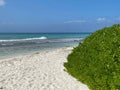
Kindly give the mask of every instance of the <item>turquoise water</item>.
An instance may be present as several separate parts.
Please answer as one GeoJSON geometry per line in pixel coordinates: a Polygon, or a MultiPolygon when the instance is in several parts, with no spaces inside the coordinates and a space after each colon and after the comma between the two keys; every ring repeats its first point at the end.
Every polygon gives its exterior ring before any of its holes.
{"type": "Polygon", "coordinates": [[[45,36],[46,37],[50,39],[55,38],[83,38],[89,35],[91,33],[30,33],[26,34],[28,33],[22,33],[24,34],[21,33],[17,34],[19,33],[14,33],[12,34],[0,34],[0,39],[20,39],[31,38],[35,38],[36,36],[36,38],[45,36]]]}
{"type": "Polygon", "coordinates": [[[90,33],[28,33],[24,34],[26,33],[21,34],[15,33],[13,34],[0,34],[0,58],[4,58],[9,57],[15,55],[24,54],[40,51],[52,49],[64,47],[69,46],[77,46],[80,42],[84,40],[84,38],[90,35],[90,33]]]}

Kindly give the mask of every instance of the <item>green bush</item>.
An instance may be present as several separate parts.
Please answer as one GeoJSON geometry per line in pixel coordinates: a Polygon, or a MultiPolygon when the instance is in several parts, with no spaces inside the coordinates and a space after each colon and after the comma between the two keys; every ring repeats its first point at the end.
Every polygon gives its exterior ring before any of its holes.
{"type": "Polygon", "coordinates": [[[80,43],[78,47],[76,47],[68,57],[68,62],[64,63],[64,65],[66,69],[67,72],[80,81],[86,84],[92,90],[120,90],[120,24],[117,24],[110,27],[107,27],[97,31],[86,38],[83,42],[84,43],[80,43]]]}

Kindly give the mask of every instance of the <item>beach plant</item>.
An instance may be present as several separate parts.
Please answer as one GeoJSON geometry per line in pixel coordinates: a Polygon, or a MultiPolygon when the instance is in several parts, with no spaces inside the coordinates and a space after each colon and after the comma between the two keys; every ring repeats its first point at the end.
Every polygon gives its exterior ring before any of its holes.
{"type": "Polygon", "coordinates": [[[98,30],[90,35],[81,43],[75,48],[74,48],[72,52],[68,57],[68,61],[65,63],[64,64],[65,67],[67,72],[78,80],[82,82],[87,85],[90,89],[91,90],[120,90],[120,24],[115,24],[115,25],[108,27],[106,27],[100,30],[98,30]]]}

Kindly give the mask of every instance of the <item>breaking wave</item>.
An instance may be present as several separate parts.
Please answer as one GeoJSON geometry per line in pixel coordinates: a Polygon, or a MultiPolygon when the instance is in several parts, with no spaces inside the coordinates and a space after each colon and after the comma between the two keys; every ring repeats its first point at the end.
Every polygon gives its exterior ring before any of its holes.
{"type": "Polygon", "coordinates": [[[9,39],[7,40],[3,39],[5,40],[0,40],[0,42],[7,42],[20,41],[24,41],[37,40],[41,40],[46,39],[48,38],[43,36],[41,37],[35,38],[31,38],[19,39],[9,39]]]}

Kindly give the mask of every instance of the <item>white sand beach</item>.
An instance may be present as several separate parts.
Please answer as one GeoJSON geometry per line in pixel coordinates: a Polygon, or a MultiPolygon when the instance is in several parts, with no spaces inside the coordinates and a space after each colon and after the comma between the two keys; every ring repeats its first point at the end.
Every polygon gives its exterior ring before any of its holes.
{"type": "Polygon", "coordinates": [[[71,76],[66,72],[65,73],[63,63],[67,61],[67,55],[71,52],[72,48],[68,47],[67,48],[63,48],[49,51],[37,52],[32,54],[21,56],[11,58],[2,60],[0,60],[0,90],[89,90],[86,85],[83,84],[78,81],[71,76]]]}

